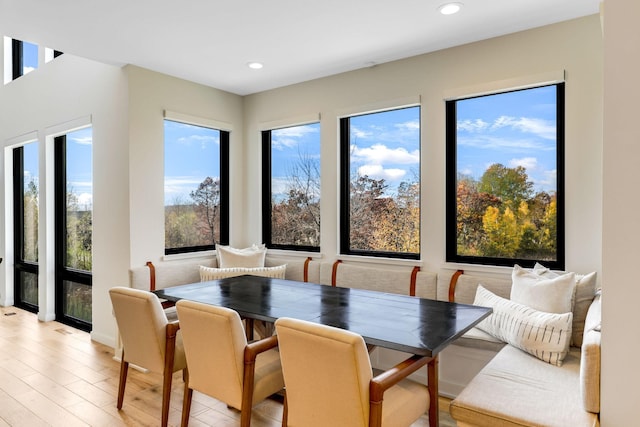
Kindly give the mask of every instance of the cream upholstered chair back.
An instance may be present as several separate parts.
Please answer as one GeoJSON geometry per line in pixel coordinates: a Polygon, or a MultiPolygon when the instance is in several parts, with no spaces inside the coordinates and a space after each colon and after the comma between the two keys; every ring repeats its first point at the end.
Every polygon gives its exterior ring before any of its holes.
{"type": "Polygon", "coordinates": [[[281,318],[275,322],[277,332],[286,390],[289,426],[367,426],[369,422],[369,384],[372,377],[372,370],[365,342],[361,336],[348,331],[288,318],[281,318]]]}
{"type": "Polygon", "coordinates": [[[127,361],[134,364],[152,371],[162,373],[164,368],[164,361],[166,341],[166,328],[168,321],[157,296],[147,291],[123,287],[116,287],[109,290],[115,316],[122,340],[127,361]]]}
{"type": "Polygon", "coordinates": [[[244,351],[247,341],[239,314],[231,309],[182,300],[177,305],[189,371],[189,387],[214,397],[238,409],[241,408],[242,398],[244,363],[244,351]]]}
{"type": "Polygon", "coordinates": [[[117,402],[117,408],[122,409],[128,369],[131,363],[163,375],[162,398],[162,410],[161,426],[167,426],[173,372],[186,369],[186,361],[180,335],[178,322],[169,322],[159,300],[156,295],[148,291],[123,287],[114,287],[109,290],[111,301],[123,344],[117,402]]]}

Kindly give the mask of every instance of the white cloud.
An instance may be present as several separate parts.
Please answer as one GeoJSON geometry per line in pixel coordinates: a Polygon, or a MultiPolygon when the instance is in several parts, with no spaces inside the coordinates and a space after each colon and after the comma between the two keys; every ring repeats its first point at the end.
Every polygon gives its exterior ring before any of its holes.
{"type": "Polygon", "coordinates": [[[508,127],[524,133],[531,133],[545,139],[556,140],[556,129],[553,123],[543,119],[522,117],[518,118],[507,116],[500,116],[491,127],[494,129],[499,129],[504,127],[508,127]]]}
{"type": "Polygon", "coordinates": [[[408,131],[412,132],[419,131],[420,127],[420,124],[418,120],[412,120],[414,121],[410,121],[402,123],[395,124],[394,126],[401,131],[408,131]]]}
{"type": "Polygon", "coordinates": [[[92,194],[88,193],[82,193],[78,195],[78,206],[81,208],[87,207],[91,207],[92,205],[92,194]]]}
{"type": "Polygon", "coordinates": [[[360,129],[355,126],[351,125],[351,131],[352,137],[365,139],[371,136],[374,133],[360,129]]]}
{"type": "Polygon", "coordinates": [[[391,149],[384,145],[380,144],[375,144],[369,147],[360,148],[352,144],[352,152],[351,154],[352,160],[363,163],[368,164],[382,165],[385,164],[418,164],[420,160],[420,154],[418,149],[411,152],[402,147],[391,149]]]}
{"type": "Polygon", "coordinates": [[[532,180],[536,186],[545,189],[548,191],[554,191],[557,187],[557,169],[547,170],[542,173],[543,177],[540,179],[533,178],[532,180]]]}
{"type": "Polygon", "coordinates": [[[528,171],[533,171],[538,167],[538,163],[537,158],[533,157],[524,157],[526,158],[512,159],[509,162],[509,167],[513,168],[518,166],[522,166],[528,171]]]}
{"type": "Polygon", "coordinates": [[[393,181],[402,179],[406,174],[406,170],[390,168],[388,169],[383,168],[383,166],[379,165],[363,165],[358,170],[358,174],[361,176],[367,175],[368,177],[376,179],[382,179],[389,180],[393,181]]]}
{"type": "Polygon", "coordinates": [[[465,120],[457,122],[457,129],[463,131],[470,133],[486,133],[492,131],[496,131],[505,128],[509,128],[527,134],[532,134],[545,139],[552,140],[556,140],[556,128],[553,122],[537,118],[522,117],[518,118],[507,116],[500,116],[491,124],[480,119],[472,120],[465,120]]]}
{"type": "Polygon", "coordinates": [[[457,129],[462,130],[473,133],[474,132],[482,131],[486,130],[489,126],[489,124],[481,119],[477,119],[475,120],[469,120],[459,121],[457,124],[457,129]]]}
{"type": "Polygon", "coordinates": [[[188,135],[190,136],[182,137],[178,138],[177,143],[184,145],[200,144],[203,148],[207,146],[206,145],[211,143],[215,144],[219,144],[219,137],[215,136],[201,135],[188,135]]]}
{"type": "Polygon", "coordinates": [[[318,127],[307,125],[302,125],[300,126],[296,126],[279,129],[272,131],[272,148],[278,150],[295,147],[300,144],[302,138],[303,138],[310,134],[314,134],[319,132],[318,127]]]}
{"type": "Polygon", "coordinates": [[[457,140],[458,145],[468,147],[474,147],[486,149],[492,149],[502,151],[506,150],[537,151],[551,151],[555,150],[555,145],[546,145],[540,141],[524,138],[518,139],[496,137],[491,135],[479,134],[472,137],[464,136],[459,136],[457,140]]]}
{"type": "Polygon", "coordinates": [[[86,136],[80,137],[73,137],[72,140],[78,144],[83,145],[91,145],[92,143],[92,136],[90,135],[86,136]]]}

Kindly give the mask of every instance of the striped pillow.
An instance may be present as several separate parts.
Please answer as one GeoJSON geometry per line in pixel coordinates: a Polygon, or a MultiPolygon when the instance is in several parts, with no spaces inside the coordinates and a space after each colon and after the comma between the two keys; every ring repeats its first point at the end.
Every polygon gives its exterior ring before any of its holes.
{"type": "Polygon", "coordinates": [[[477,289],[474,305],[493,307],[493,314],[476,326],[493,336],[518,348],[550,364],[560,366],[568,351],[571,336],[572,320],[572,312],[561,314],[542,312],[498,296],[479,285],[477,289]]]}
{"type": "Polygon", "coordinates": [[[214,268],[202,266],[199,267],[200,277],[201,281],[206,281],[217,280],[230,277],[234,277],[242,275],[251,275],[281,279],[285,279],[286,269],[286,264],[272,267],[242,267],[220,268],[214,268]]]}

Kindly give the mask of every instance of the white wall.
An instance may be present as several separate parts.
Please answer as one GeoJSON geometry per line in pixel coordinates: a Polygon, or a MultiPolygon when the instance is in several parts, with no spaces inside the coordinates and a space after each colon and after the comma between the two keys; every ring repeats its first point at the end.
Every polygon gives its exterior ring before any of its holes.
{"type": "MultiPolygon", "coordinates": [[[[525,79],[542,74],[566,70],[566,268],[580,272],[601,271],[601,229],[602,185],[601,181],[602,131],[602,40],[598,15],[463,46],[248,96],[245,101],[245,118],[247,183],[260,182],[260,136],[258,130],[264,122],[293,120],[304,115],[321,114],[321,177],[322,181],[321,242],[322,255],[329,260],[337,256],[338,250],[338,117],[360,106],[364,109],[399,100],[422,97],[422,262],[424,267],[435,270],[443,267],[445,256],[445,125],[444,98],[446,94],[470,92],[489,87],[510,87],[508,82],[495,84],[500,81],[525,79]]],[[[244,223],[247,227],[247,242],[261,241],[260,202],[260,186],[248,185],[244,223]]]]}
{"type": "MultiPolygon", "coordinates": [[[[243,212],[243,189],[245,183],[243,159],[243,141],[242,114],[243,100],[240,96],[128,65],[127,72],[129,80],[129,101],[130,181],[131,201],[130,224],[131,266],[143,266],[147,261],[158,262],[164,259],[164,137],[163,112],[166,110],[219,122],[231,130],[230,139],[230,182],[231,203],[234,212],[243,212]]],[[[230,220],[230,234],[232,243],[240,242],[244,233],[240,215],[232,213],[230,220]]]]}
{"type": "MultiPolygon", "coordinates": [[[[22,135],[35,134],[40,145],[40,216],[48,217],[47,210],[53,203],[49,193],[53,182],[46,180],[52,171],[46,165],[53,160],[45,158],[47,136],[53,130],[64,130],[66,123],[91,122],[93,130],[94,211],[93,250],[93,338],[108,343],[114,340],[115,328],[107,293],[109,286],[128,283],[129,249],[129,195],[127,118],[128,114],[126,76],[119,68],[68,55],[63,56],[0,88],[0,142],[3,146],[1,165],[6,165],[11,152],[5,148],[22,135]]],[[[48,223],[41,222],[39,230],[40,242],[40,287],[49,291],[40,294],[47,299],[41,302],[39,317],[43,321],[53,319],[53,275],[52,230],[48,223]]],[[[3,226],[0,230],[2,245],[2,256],[8,259],[0,265],[0,298],[5,304],[13,294],[12,265],[12,241],[5,238],[8,230],[3,226]]],[[[6,207],[0,213],[2,225],[12,222],[4,215],[11,207],[2,203],[6,207]]],[[[0,198],[5,201],[7,185],[0,187],[0,198]]],[[[2,170],[3,183],[7,178],[2,170]]]]}
{"type": "Polygon", "coordinates": [[[605,65],[604,70],[604,142],[603,169],[603,280],[605,284],[602,302],[603,318],[602,350],[601,419],[603,427],[612,427],[638,425],[638,385],[640,381],[640,370],[637,363],[640,352],[640,334],[637,329],[640,324],[638,318],[640,295],[640,285],[635,280],[636,271],[640,257],[640,210],[638,162],[640,158],[640,128],[638,124],[640,89],[640,53],[638,49],[640,45],[640,3],[636,0],[617,0],[604,2],[605,65]]]}

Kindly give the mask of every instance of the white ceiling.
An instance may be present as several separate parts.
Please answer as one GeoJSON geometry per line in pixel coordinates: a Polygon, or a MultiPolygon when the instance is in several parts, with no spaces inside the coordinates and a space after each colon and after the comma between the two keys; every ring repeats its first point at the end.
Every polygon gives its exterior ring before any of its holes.
{"type": "Polygon", "coordinates": [[[460,0],[465,6],[459,14],[448,16],[442,15],[436,10],[443,0],[260,0],[0,0],[0,34],[34,43],[75,55],[117,65],[131,64],[238,94],[244,95],[356,69],[591,14],[598,13],[600,0],[460,0]],[[251,70],[245,65],[250,61],[264,62],[263,70],[251,70]]]}

